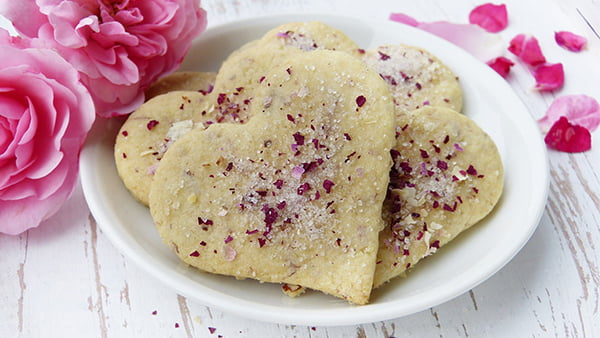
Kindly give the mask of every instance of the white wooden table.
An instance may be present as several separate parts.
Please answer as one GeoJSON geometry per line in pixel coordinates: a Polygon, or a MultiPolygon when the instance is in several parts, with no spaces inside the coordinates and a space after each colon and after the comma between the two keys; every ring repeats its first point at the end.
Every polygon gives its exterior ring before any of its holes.
{"type": "MultiPolygon", "coordinates": [[[[0,235],[0,337],[285,337],[403,337],[407,336],[426,337],[548,337],[600,337],[600,131],[593,133],[593,150],[580,154],[549,152],[551,176],[549,200],[543,218],[532,238],[517,256],[494,276],[467,293],[446,303],[403,318],[355,326],[335,327],[290,326],[258,322],[230,315],[179,295],[137,267],[108,241],[90,214],[80,188],[58,213],[39,227],[19,236],[0,235]]],[[[541,117],[555,96],[566,94],[586,94],[600,99],[600,2],[596,0],[507,0],[510,24],[501,34],[506,42],[519,33],[531,33],[538,38],[548,59],[565,64],[566,86],[559,92],[543,94],[532,91],[533,81],[522,65],[515,65],[509,82],[535,118],[541,117]],[[588,50],[575,55],[557,46],[552,39],[556,30],[569,30],[588,37],[588,50]]],[[[424,0],[419,1],[269,0],[203,0],[203,6],[209,13],[209,26],[263,14],[310,12],[337,13],[386,21],[391,12],[403,12],[423,21],[444,20],[467,23],[469,10],[483,2],[424,0]]]]}

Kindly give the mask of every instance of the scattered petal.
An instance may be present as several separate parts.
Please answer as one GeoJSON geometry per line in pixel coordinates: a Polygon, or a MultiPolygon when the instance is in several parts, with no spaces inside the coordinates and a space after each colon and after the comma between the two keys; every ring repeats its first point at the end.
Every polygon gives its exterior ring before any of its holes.
{"type": "Polygon", "coordinates": [[[411,17],[401,13],[392,13],[389,18],[394,21],[418,28],[425,31],[442,38],[462,48],[483,62],[489,60],[502,53],[504,47],[501,35],[489,33],[479,26],[470,24],[458,24],[444,21],[430,22],[420,22],[411,17]]]}
{"type": "Polygon", "coordinates": [[[591,134],[587,128],[577,125],[571,124],[566,117],[562,116],[559,120],[555,122],[548,133],[545,137],[544,140],[548,147],[557,150],[570,153],[583,152],[591,149],[591,134]]]}
{"type": "Polygon", "coordinates": [[[511,68],[514,64],[510,59],[501,56],[493,59],[487,62],[487,66],[488,65],[504,78],[506,78],[507,77],[509,73],[511,68]]]}
{"type": "Polygon", "coordinates": [[[558,45],[570,51],[576,52],[580,52],[586,46],[587,40],[585,37],[566,31],[555,32],[555,40],[558,45]]]}
{"type": "Polygon", "coordinates": [[[474,8],[469,15],[469,23],[478,25],[489,32],[495,33],[501,31],[507,27],[508,19],[506,4],[496,5],[491,3],[487,3],[474,8]]]}
{"type": "Polygon", "coordinates": [[[520,58],[524,62],[531,66],[534,66],[547,62],[542,52],[538,41],[535,37],[528,35],[522,34],[518,34],[511,40],[508,49],[509,51],[520,58]]]}
{"type": "Polygon", "coordinates": [[[562,63],[551,64],[549,63],[545,63],[536,67],[533,71],[534,76],[536,81],[535,89],[542,91],[551,91],[559,88],[563,86],[564,82],[564,71],[562,63]]]}
{"type": "Polygon", "coordinates": [[[597,128],[600,123],[600,104],[592,97],[585,95],[566,95],[557,98],[554,100],[546,112],[546,115],[538,121],[538,123],[543,132],[547,132],[552,125],[562,116],[566,117],[570,121],[587,129],[592,132],[597,128]]]}
{"type": "Polygon", "coordinates": [[[391,13],[389,19],[393,21],[405,24],[410,26],[417,27],[420,23],[415,19],[405,14],[401,13],[391,13]]]}

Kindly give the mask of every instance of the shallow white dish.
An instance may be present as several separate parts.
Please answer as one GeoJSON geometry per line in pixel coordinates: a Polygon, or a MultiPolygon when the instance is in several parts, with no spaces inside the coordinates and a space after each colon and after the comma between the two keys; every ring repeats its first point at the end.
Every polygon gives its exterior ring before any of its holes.
{"type": "Polygon", "coordinates": [[[357,306],[317,292],[310,292],[293,300],[282,293],[279,285],[263,284],[250,280],[239,281],[233,278],[208,274],[186,266],[163,245],[154,228],[148,210],[132,198],[119,179],[113,160],[113,142],[122,120],[98,120],[81,154],[81,178],[85,196],[91,211],[106,236],[127,256],[148,272],[178,292],[209,306],[256,320],[301,325],[348,325],[390,319],[414,313],[457,297],[485,280],[506,264],[526,243],[537,226],[543,212],[547,196],[548,174],[546,151],[537,127],[522,103],[506,82],[488,67],[454,45],[422,31],[394,22],[369,22],[354,18],[320,15],[286,15],[245,20],[215,27],[204,33],[191,50],[181,68],[188,70],[216,71],[225,57],[245,42],[257,38],[270,29],[284,22],[318,20],[340,29],[365,49],[384,44],[402,43],[425,47],[453,69],[462,81],[465,99],[464,113],[482,126],[498,144],[505,166],[505,192],[495,211],[482,222],[412,269],[406,279],[399,278],[374,292],[369,305],[357,306]]]}

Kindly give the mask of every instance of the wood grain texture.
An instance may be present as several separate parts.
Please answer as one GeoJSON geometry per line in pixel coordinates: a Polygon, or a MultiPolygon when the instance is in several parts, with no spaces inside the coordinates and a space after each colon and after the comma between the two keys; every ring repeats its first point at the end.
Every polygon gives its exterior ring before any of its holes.
{"type": "MultiPolygon", "coordinates": [[[[546,211],[536,232],[517,256],[495,275],[469,292],[446,303],[407,317],[362,325],[338,327],[291,326],[257,322],[233,316],[177,294],[138,268],[110,243],[89,213],[79,187],[58,214],[39,227],[19,236],[0,236],[0,337],[374,337],[600,337],[600,135],[597,130],[593,135],[593,150],[579,155],[549,151],[551,186],[546,211]]],[[[532,90],[533,80],[524,66],[517,64],[508,80],[535,119],[541,117],[554,98],[566,94],[587,94],[600,100],[600,2],[596,0],[512,0],[503,2],[508,6],[510,25],[501,34],[506,42],[519,33],[534,34],[539,40],[549,62],[564,62],[566,76],[565,87],[558,92],[541,94],[532,90]],[[589,41],[587,50],[578,54],[568,52],[554,44],[553,35],[556,30],[569,30],[586,36],[589,41]]],[[[268,0],[203,0],[203,7],[208,11],[210,26],[254,16],[277,13],[326,12],[383,20],[392,12],[402,12],[424,21],[444,20],[466,23],[469,11],[482,2],[429,0],[417,1],[268,0]]]]}

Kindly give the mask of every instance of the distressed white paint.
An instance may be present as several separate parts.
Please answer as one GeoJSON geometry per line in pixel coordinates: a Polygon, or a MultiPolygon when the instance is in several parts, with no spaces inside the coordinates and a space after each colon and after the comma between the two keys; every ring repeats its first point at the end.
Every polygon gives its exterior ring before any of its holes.
{"type": "MultiPolygon", "coordinates": [[[[543,219],[530,241],[510,263],[487,281],[465,294],[444,304],[407,317],[364,325],[337,327],[312,327],[269,324],[232,316],[178,295],[142,271],[115,249],[98,228],[90,215],[79,189],[57,215],[37,228],[19,236],[0,236],[0,337],[214,337],[221,336],[274,337],[434,337],[495,337],[528,336],[589,337],[600,336],[600,176],[600,132],[595,132],[593,150],[582,154],[567,154],[550,151],[551,177],[550,196],[543,219]],[[217,329],[212,335],[209,328],[217,329]]],[[[507,42],[517,33],[530,33],[538,38],[549,61],[565,63],[566,86],[557,93],[542,94],[532,91],[533,81],[522,65],[517,65],[509,81],[535,118],[540,117],[556,95],[567,94],[588,94],[600,100],[600,36],[600,2],[596,0],[504,0],[508,5],[510,24],[501,34],[507,42]],[[555,30],[571,30],[587,37],[590,45],[584,53],[574,54],[557,47],[552,39],[555,30]]],[[[386,20],[390,12],[405,12],[423,21],[444,20],[467,23],[469,10],[482,2],[429,0],[415,1],[385,0],[364,1],[322,0],[295,1],[291,0],[203,0],[211,25],[263,14],[299,12],[328,12],[386,20]]]]}

